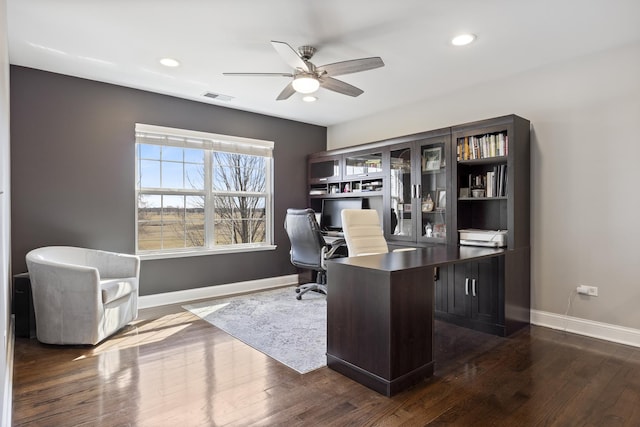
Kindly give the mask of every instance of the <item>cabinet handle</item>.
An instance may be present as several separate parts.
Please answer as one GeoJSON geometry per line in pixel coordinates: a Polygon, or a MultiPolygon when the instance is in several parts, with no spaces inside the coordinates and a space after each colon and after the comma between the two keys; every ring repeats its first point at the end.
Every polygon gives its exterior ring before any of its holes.
{"type": "Polygon", "coordinates": [[[465,278],[465,295],[469,295],[469,278],[465,278]]]}
{"type": "Polygon", "coordinates": [[[319,181],[327,181],[328,178],[320,178],[319,181]]]}
{"type": "Polygon", "coordinates": [[[476,294],[476,279],[472,279],[472,294],[475,298],[476,294]]]}
{"type": "Polygon", "coordinates": [[[417,184],[416,187],[415,199],[416,198],[420,198],[421,196],[421,184],[417,184]]]}

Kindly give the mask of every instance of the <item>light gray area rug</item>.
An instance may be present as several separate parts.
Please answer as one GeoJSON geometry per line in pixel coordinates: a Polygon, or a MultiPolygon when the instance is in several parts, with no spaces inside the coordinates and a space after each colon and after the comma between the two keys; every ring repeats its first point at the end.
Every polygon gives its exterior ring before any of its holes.
{"type": "Polygon", "coordinates": [[[315,292],[307,292],[300,301],[296,300],[295,287],[287,287],[278,289],[187,305],[182,307],[198,316],[252,347],[290,367],[300,373],[306,373],[326,365],[326,296],[315,292]]]}

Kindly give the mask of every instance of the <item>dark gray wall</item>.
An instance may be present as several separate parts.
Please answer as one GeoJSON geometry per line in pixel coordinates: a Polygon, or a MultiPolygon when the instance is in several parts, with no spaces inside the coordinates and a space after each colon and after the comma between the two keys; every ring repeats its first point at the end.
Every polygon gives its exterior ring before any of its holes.
{"type": "Polygon", "coordinates": [[[135,251],[134,126],[135,122],[274,141],[275,239],[277,250],[239,254],[223,254],[142,262],[140,293],[144,295],[271,277],[295,273],[288,259],[289,242],[282,225],[287,207],[306,207],[306,155],[326,149],[326,128],[177,98],[13,65],[10,74],[12,233],[12,265],[14,274],[26,271],[25,255],[31,249],[47,245],[73,245],[129,253],[135,251]]]}

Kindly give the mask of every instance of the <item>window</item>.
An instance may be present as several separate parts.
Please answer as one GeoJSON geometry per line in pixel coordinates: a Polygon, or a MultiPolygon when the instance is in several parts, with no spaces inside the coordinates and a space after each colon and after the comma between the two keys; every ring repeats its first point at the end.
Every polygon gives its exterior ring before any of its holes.
{"type": "Polygon", "coordinates": [[[244,250],[272,246],[272,158],[273,142],[213,134],[141,124],[136,124],[136,253],[178,253],[209,252],[213,250],[244,250]]]}

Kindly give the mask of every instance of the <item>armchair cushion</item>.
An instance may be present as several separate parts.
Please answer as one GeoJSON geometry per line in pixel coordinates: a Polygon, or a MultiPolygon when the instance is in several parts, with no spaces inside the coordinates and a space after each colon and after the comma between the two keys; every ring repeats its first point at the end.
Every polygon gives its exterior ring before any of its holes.
{"type": "Polygon", "coordinates": [[[103,304],[107,304],[131,293],[131,292],[138,291],[137,281],[135,277],[130,278],[114,279],[100,280],[101,295],[103,304]]]}

